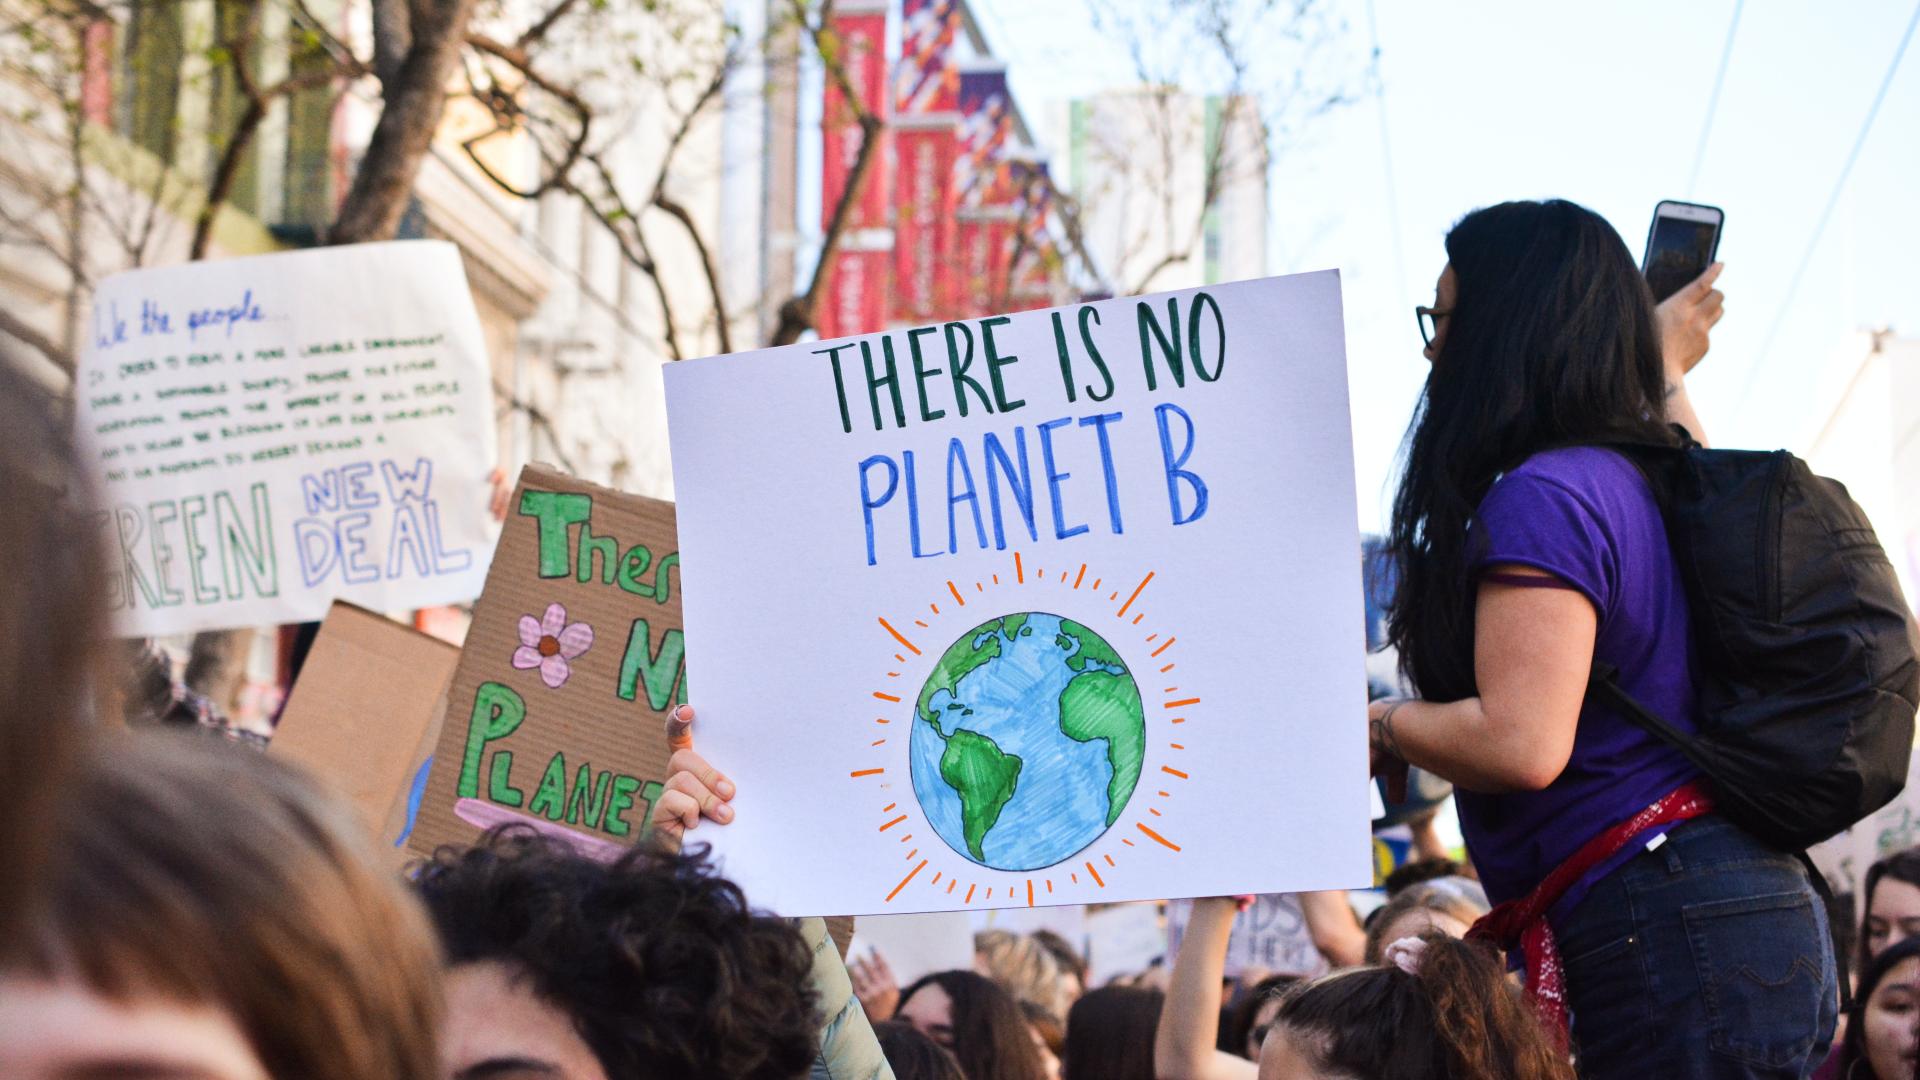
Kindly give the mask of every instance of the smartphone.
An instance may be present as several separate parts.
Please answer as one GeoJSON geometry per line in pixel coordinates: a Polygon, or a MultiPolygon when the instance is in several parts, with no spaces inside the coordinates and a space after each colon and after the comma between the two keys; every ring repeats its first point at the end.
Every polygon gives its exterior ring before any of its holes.
{"type": "Polygon", "coordinates": [[[1670,200],[1657,203],[1650,229],[1642,268],[1656,302],[1663,301],[1700,276],[1715,259],[1724,218],[1724,212],[1717,207],[1670,200]]]}

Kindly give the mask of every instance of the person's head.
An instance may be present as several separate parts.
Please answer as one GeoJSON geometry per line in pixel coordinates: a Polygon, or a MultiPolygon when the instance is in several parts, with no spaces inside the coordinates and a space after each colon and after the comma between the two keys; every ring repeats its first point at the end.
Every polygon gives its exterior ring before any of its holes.
{"type": "Polygon", "coordinates": [[[1414,974],[1395,966],[1356,968],[1333,973],[1295,988],[1285,996],[1260,1056],[1259,1080],[1357,1080],[1387,1076],[1402,1080],[1472,1080],[1495,1076],[1510,1080],[1573,1080],[1565,1055],[1557,1052],[1533,1010],[1509,981],[1493,953],[1483,945],[1428,935],[1414,974]]]}
{"type": "Polygon", "coordinates": [[[1433,858],[1411,861],[1395,869],[1386,876],[1383,886],[1389,899],[1410,888],[1439,878],[1464,877],[1467,869],[1460,863],[1450,859],[1433,858]]]}
{"type": "Polygon", "coordinates": [[[1538,451],[1559,445],[1613,441],[1672,443],[1665,421],[1664,372],[1651,294],[1620,236],[1602,217],[1568,201],[1508,202],[1469,213],[1446,237],[1448,263],[1437,286],[1435,307],[1445,313],[1428,353],[1433,364],[1406,439],[1388,546],[1400,574],[1389,616],[1389,639],[1420,696],[1448,701],[1473,695],[1473,579],[1467,572],[1468,520],[1497,476],[1538,451]]]}
{"type": "Polygon", "coordinates": [[[1452,938],[1463,937],[1474,922],[1487,913],[1488,908],[1460,889],[1446,887],[1446,882],[1454,879],[1436,879],[1404,890],[1378,909],[1369,925],[1366,937],[1364,957],[1367,964],[1379,964],[1387,945],[1404,938],[1420,937],[1430,932],[1440,933],[1452,938]]]}
{"type": "Polygon", "coordinates": [[[1864,915],[1860,937],[1860,968],[1864,969],[1878,953],[1907,938],[1920,935],[1920,848],[1901,851],[1882,859],[1870,866],[1863,883],[1864,915]]]}
{"type": "Polygon", "coordinates": [[[1059,1080],[1065,1045],[1065,1032],[1064,1021],[1038,1004],[1023,1001],[1018,1004],[1025,1020],[1045,1077],[1049,1080],[1059,1080]]]}
{"type": "Polygon", "coordinates": [[[1223,1036],[1223,1048],[1249,1060],[1258,1061],[1261,1047],[1273,1023],[1285,992],[1302,981],[1302,977],[1294,974],[1269,975],[1246,990],[1231,1012],[1223,1036]]]}
{"type": "Polygon", "coordinates": [[[998,929],[990,929],[975,933],[975,970],[999,984],[1018,1001],[1031,1002],[1056,1015],[1064,1015],[1067,1003],[1063,999],[1059,965],[1050,951],[1032,937],[998,929]]]}
{"type": "Polygon", "coordinates": [[[1042,928],[1031,933],[1032,940],[1048,952],[1054,959],[1060,971],[1059,982],[1065,1005],[1069,1005],[1088,990],[1089,966],[1086,959],[1063,936],[1049,929],[1042,928]]]}
{"type": "Polygon", "coordinates": [[[57,413],[54,395],[23,372],[14,358],[0,350],[0,507],[0,564],[14,569],[0,598],[0,694],[11,714],[0,726],[0,788],[7,792],[9,821],[0,836],[0,963],[15,954],[33,902],[46,896],[37,879],[54,852],[50,831],[60,793],[74,788],[68,772],[82,748],[88,702],[99,673],[107,612],[100,585],[105,577],[88,487],[65,424],[57,413]]]}
{"type": "Polygon", "coordinates": [[[906,1021],[890,1020],[872,1025],[882,1053],[891,1067],[896,1080],[968,1080],[952,1053],[906,1021]]]}
{"type": "Polygon", "coordinates": [[[1112,986],[1089,992],[1073,1005],[1068,1017],[1063,1076],[1067,1080],[1154,1080],[1154,1039],[1164,1002],[1164,994],[1158,990],[1112,986]]]}
{"type": "Polygon", "coordinates": [[[1920,1059],[1920,1037],[1916,1033],[1920,1023],[1920,938],[1909,938],[1880,952],[1865,970],[1856,991],[1841,1052],[1839,1076],[1846,1080],[1906,1080],[1916,1075],[1916,1061],[1920,1059]]]}
{"type": "Polygon", "coordinates": [[[296,771],[247,748],[190,732],[107,735],[85,752],[52,833],[60,851],[18,960],[0,968],[0,1074],[10,1078],[175,1075],[221,1080],[299,1077],[317,1080],[429,1080],[440,1073],[434,1038],[441,1011],[438,955],[424,914],[348,808],[323,795],[296,771]]]}
{"type": "Polygon", "coordinates": [[[894,1018],[908,1023],[954,1053],[969,1080],[1036,1080],[1043,1072],[1030,1029],[1014,997],[992,980],[969,970],[931,973],[903,990],[894,1018]]]}
{"type": "Polygon", "coordinates": [[[810,981],[812,953],[791,923],[752,911],[739,887],[713,873],[701,851],[676,854],[638,847],[611,864],[595,861],[562,842],[510,825],[469,849],[443,849],[421,867],[415,881],[446,952],[448,1016],[442,1048],[446,1074],[455,1080],[519,1076],[510,1063],[521,1062],[526,1075],[561,1080],[613,1080],[635,1076],[696,1076],[736,1080],[789,1080],[805,1074],[817,1051],[819,1019],[810,981]]]}

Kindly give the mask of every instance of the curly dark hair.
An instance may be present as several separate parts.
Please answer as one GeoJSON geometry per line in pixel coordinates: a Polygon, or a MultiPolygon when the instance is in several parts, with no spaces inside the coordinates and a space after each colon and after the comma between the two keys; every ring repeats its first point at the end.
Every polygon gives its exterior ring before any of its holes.
{"type": "Polygon", "coordinates": [[[537,994],[565,1010],[611,1079],[695,1076],[728,1080],[794,1080],[806,1073],[817,1053],[820,1019],[810,980],[813,955],[798,931],[786,921],[751,911],[740,888],[713,872],[702,848],[676,854],[641,847],[607,865],[521,826],[493,831],[472,849],[441,849],[418,870],[415,883],[439,932],[448,965],[500,961],[526,978],[537,994]]]}

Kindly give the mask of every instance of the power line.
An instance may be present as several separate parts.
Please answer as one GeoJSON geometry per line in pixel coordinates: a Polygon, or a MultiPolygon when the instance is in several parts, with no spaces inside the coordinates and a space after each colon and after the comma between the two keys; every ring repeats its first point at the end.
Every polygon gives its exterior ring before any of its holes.
{"type": "Polygon", "coordinates": [[[1777,306],[1774,320],[1754,361],[1740,399],[1742,411],[1758,382],[1758,377],[1787,316],[1830,219],[1843,193],[1851,171],[1870,133],[1882,104],[1898,71],[1908,46],[1920,24],[1920,3],[1917,3],[1869,109],[1791,280],[1785,297],[1777,306]]]}
{"type": "Polygon", "coordinates": [[[1395,263],[1398,288],[1405,289],[1408,283],[1400,220],[1396,181],[1391,149],[1384,83],[1380,75],[1380,50],[1374,0],[1367,0],[1366,10],[1371,43],[1372,75],[1378,116],[1384,177],[1387,189],[1387,210],[1395,263]]]}
{"type": "Polygon", "coordinates": [[[1736,0],[1706,111],[1686,189],[1689,199],[1693,196],[1716,115],[1718,102],[1727,72],[1745,0],[1736,0]]]}

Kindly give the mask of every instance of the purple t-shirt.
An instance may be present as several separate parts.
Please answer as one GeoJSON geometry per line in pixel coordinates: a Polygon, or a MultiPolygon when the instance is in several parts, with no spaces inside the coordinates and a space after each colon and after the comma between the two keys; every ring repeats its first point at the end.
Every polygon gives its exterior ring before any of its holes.
{"type": "MultiPolygon", "coordinates": [[[[1689,613],[1657,505],[1641,473],[1625,458],[1610,450],[1584,447],[1540,452],[1498,480],[1478,508],[1469,539],[1476,575],[1494,564],[1518,564],[1550,572],[1589,598],[1598,615],[1594,657],[1619,669],[1623,689],[1650,710],[1686,732],[1698,730],[1689,613]]],[[[1562,774],[1543,791],[1493,795],[1458,792],[1464,838],[1491,900],[1496,903],[1524,895],[1591,838],[1632,816],[1699,773],[1684,757],[1616,712],[1588,701],[1581,710],[1571,758],[1562,774]]],[[[1641,849],[1633,844],[1605,870],[1641,849]]]]}

